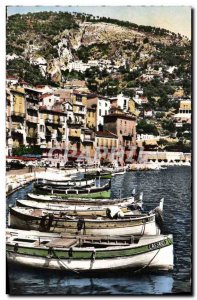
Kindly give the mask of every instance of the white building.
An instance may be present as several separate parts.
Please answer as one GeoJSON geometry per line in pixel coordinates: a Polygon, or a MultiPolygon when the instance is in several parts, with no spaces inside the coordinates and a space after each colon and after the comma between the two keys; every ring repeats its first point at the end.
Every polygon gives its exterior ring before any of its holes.
{"type": "Polygon", "coordinates": [[[7,76],[6,79],[6,83],[7,87],[9,85],[14,85],[18,83],[18,78],[17,78],[13,76],[7,76]]]}
{"type": "MultiPolygon", "coordinates": [[[[182,100],[181,99],[180,104],[179,112],[172,117],[179,123],[179,124],[183,122],[191,123],[191,100],[182,100]]],[[[176,127],[178,127],[177,124],[176,127]]]]}
{"type": "Polygon", "coordinates": [[[103,98],[99,97],[98,96],[97,107],[97,130],[99,130],[99,125],[103,125],[104,124],[104,120],[103,116],[107,115],[108,113],[109,115],[109,111],[111,107],[110,100],[109,98],[101,97],[103,98]]]}
{"type": "Polygon", "coordinates": [[[111,107],[116,107],[121,109],[125,112],[129,111],[128,110],[128,106],[130,98],[123,95],[123,94],[119,94],[115,97],[111,97],[110,100],[111,103],[111,107]]]}
{"type": "Polygon", "coordinates": [[[147,117],[153,117],[153,110],[151,109],[147,109],[149,110],[144,110],[144,116],[147,117]]]}
{"type": "Polygon", "coordinates": [[[76,61],[72,62],[69,62],[67,66],[67,70],[68,68],[70,73],[73,70],[80,72],[82,72],[82,73],[86,71],[86,69],[90,68],[90,66],[86,63],[81,62],[83,61],[76,61]]]}
{"type": "Polygon", "coordinates": [[[42,105],[46,106],[50,106],[49,107],[54,105],[56,102],[57,101],[61,100],[60,99],[60,97],[51,93],[44,93],[42,96],[42,105]]]}

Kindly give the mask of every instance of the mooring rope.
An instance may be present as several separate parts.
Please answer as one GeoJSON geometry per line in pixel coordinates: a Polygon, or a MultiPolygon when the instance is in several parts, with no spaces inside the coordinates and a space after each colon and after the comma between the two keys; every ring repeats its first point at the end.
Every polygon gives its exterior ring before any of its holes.
{"type": "Polygon", "coordinates": [[[55,258],[57,258],[62,265],[66,268],[78,274],[81,272],[76,271],[76,270],[71,268],[63,262],[61,260],[57,255],[54,250],[53,248],[51,249],[53,254],[55,258]]]}
{"type": "Polygon", "coordinates": [[[159,252],[161,248],[159,248],[155,255],[154,255],[147,265],[143,266],[143,267],[133,272],[135,273],[139,272],[144,269],[150,266],[151,262],[152,262],[159,252]]]}

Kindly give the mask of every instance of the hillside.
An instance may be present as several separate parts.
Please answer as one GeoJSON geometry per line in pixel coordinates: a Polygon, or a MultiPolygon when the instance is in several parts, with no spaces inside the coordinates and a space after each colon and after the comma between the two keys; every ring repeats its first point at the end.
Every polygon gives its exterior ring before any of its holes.
{"type": "Polygon", "coordinates": [[[85,63],[91,60],[109,60],[116,66],[120,67],[118,79],[117,75],[101,74],[94,71],[94,77],[91,72],[84,74],[71,73],[70,76],[81,78],[89,78],[92,82],[96,81],[99,87],[99,92],[102,92],[103,79],[105,76],[109,80],[119,80],[121,87],[126,87],[128,82],[134,80],[139,77],[139,72],[130,77],[130,70],[140,67],[143,70],[147,68],[147,64],[154,62],[155,65],[177,66],[178,70],[180,67],[187,75],[190,71],[190,61],[191,45],[190,41],[186,38],[163,29],[147,26],[139,26],[135,24],[107,18],[97,18],[90,15],[76,13],[72,14],[66,13],[42,12],[40,13],[29,13],[25,15],[13,15],[8,18],[7,23],[7,70],[9,74],[15,74],[28,81],[35,80],[31,83],[36,83],[36,80],[32,78],[32,74],[36,74],[37,81],[41,83],[58,83],[68,75],[67,67],[69,63],[77,60],[81,60],[85,63]],[[125,62],[125,70],[121,69],[123,61],[125,62]]]}

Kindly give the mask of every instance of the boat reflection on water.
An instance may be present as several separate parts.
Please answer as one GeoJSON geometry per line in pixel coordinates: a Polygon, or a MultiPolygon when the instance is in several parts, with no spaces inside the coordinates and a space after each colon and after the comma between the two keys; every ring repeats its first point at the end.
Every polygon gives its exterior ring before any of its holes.
{"type": "Polygon", "coordinates": [[[35,271],[35,270],[19,266],[12,266],[7,270],[9,274],[10,291],[10,295],[54,295],[123,295],[157,294],[171,294],[173,287],[173,277],[172,273],[162,274],[157,273],[153,274],[146,273],[132,274],[130,271],[124,272],[124,276],[120,276],[120,271],[118,278],[115,274],[109,273],[105,273],[105,275],[95,275],[90,277],[82,275],[71,274],[67,275],[62,273],[46,270],[35,271]],[[18,276],[19,272],[20,268],[20,276],[18,276]]]}

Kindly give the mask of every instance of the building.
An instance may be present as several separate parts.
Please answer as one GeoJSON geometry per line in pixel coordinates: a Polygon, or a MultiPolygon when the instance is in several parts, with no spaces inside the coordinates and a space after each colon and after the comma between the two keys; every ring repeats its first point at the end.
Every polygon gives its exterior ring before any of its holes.
{"type": "Polygon", "coordinates": [[[87,160],[92,160],[94,157],[94,148],[95,134],[93,130],[86,128],[81,128],[81,132],[80,141],[81,139],[80,151],[84,156],[86,159],[87,160]]]}
{"type": "Polygon", "coordinates": [[[40,138],[38,134],[39,130],[40,117],[39,112],[39,108],[41,104],[42,106],[42,99],[41,97],[44,92],[40,89],[28,87],[29,88],[25,88],[25,92],[26,110],[26,131],[27,135],[26,139],[28,145],[40,145],[40,138]]]}
{"type": "Polygon", "coordinates": [[[182,127],[182,123],[187,123],[191,124],[191,100],[181,100],[180,103],[180,105],[178,113],[173,116],[173,117],[176,122],[176,127],[182,127]]]}
{"type": "Polygon", "coordinates": [[[96,130],[100,130],[103,128],[104,122],[104,116],[108,114],[110,110],[111,107],[110,98],[102,96],[98,96],[92,95],[92,97],[89,96],[87,100],[87,107],[90,108],[95,108],[96,110],[96,130]]]}
{"type": "Polygon", "coordinates": [[[19,87],[15,86],[10,88],[10,94],[7,95],[8,108],[9,112],[8,114],[8,118],[10,118],[10,124],[11,128],[10,129],[11,135],[9,138],[11,139],[10,142],[11,143],[13,148],[16,148],[22,145],[26,145],[27,141],[26,140],[26,112],[25,93],[24,88],[19,87]]]}
{"type": "Polygon", "coordinates": [[[130,146],[134,146],[136,143],[136,117],[130,114],[127,114],[123,112],[118,111],[104,116],[104,130],[107,130],[113,133],[118,136],[119,147],[120,146],[126,147],[130,146]]]}
{"type": "Polygon", "coordinates": [[[87,110],[86,111],[87,103],[87,94],[84,94],[77,91],[74,91],[71,95],[71,102],[73,106],[73,111],[74,117],[76,122],[80,122],[83,127],[85,124],[85,117],[87,110]]]}
{"type": "Polygon", "coordinates": [[[68,140],[67,133],[67,112],[66,112],[64,107],[62,106],[52,105],[54,106],[40,106],[39,110],[40,116],[39,124],[38,126],[38,130],[39,142],[40,146],[46,154],[50,149],[55,148],[57,151],[62,152],[62,150],[66,149],[68,140]]]}
{"type": "Polygon", "coordinates": [[[11,100],[10,91],[7,87],[6,92],[6,155],[12,155],[12,150],[13,142],[11,134],[11,100]]]}
{"type": "Polygon", "coordinates": [[[144,117],[151,118],[153,117],[153,110],[151,109],[145,109],[144,112],[144,117]]]}
{"type": "Polygon", "coordinates": [[[128,112],[132,114],[137,115],[139,114],[139,111],[136,110],[135,101],[133,99],[129,99],[128,106],[128,112]]]}
{"type": "Polygon", "coordinates": [[[128,112],[130,98],[123,95],[124,94],[120,94],[115,97],[113,98],[110,98],[111,107],[114,107],[122,109],[124,112],[128,112]]]}
{"type": "Polygon", "coordinates": [[[91,67],[86,63],[81,62],[83,61],[72,61],[74,62],[69,62],[67,66],[67,68],[69,71],[70,73],[72,70],[76,70],[75,71],[84,73],[86,70],[87,69],[91,67]]]}
{"type": "Polygon", "coordinates": [[[87,107],[87,113],[85,119],[85,121],[86,127],[95,131],[96,129],[97,122],[95,121],[97,120],[96,117],[97,117],[96,114],[96,108],[93,104],[93,107],[87,107]]]}
{"type": "Polygon", "coordinates": [[[118,136],[115,134],[107,130],[103,130],[105,131],[96,131],[95,134],[95,147],[94,145],[95,151],[95,162],[98,162],[99,164],[105,161],[106,162],[112,162],[116,159],[116,155],[118,146],[118,136]]]}

